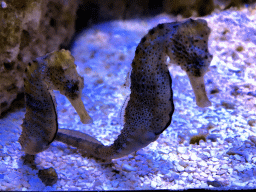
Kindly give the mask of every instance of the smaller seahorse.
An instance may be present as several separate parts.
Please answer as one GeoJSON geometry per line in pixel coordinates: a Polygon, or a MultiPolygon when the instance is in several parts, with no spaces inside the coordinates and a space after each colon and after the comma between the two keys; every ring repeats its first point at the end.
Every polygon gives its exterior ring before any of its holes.
{"type": "Polygon", "coordinates": [[[63,50],[50,53],[42,57],[37,58],[36,60],[29,64],[25,71],[24,85],[25,89],[25,97],[26,111],[22,126],[22,133],[19,139],[21,145],[26,154],[34,155],[48,148],[51,142],[55,139],[58,129],[56,106],[55,98],[52,90],[59,90],[61,94],[65,95],[74,107],[79,115],[82,122],[85,123],[91,123],[92,121],[85,108],[81,99],[81,95],[84,84],[84,79],[77,73],[73,58],[69,51],[63,50]]]}
{"type": "Polygon", "coordinates": [[[127,103],[124,114],[124,124],[121,133],[111,146],[105,146],[95,139],[87,134],[81,133],[77,137],[78,131],[58,129],[56,140],[60,141],[86,151],[87,154],[107,161],[125,156],[146,146],[157,139],[162,132],[170,125],[174,109],[171,77],[166,64],[166,57],[169,56],[171,62],[178,64],[187,73],[196,97],[196,104],[201,107],[206,107],[211,105],[205,90],[204,76],[212,59],[212,55],[208,52],[208,38],[211,30],[207,25],[207,21],[200,19],[196,20],[190,19],[182,23],[177,22],[160,24],[156,27],[150,30],[147,35],[142,38],[136,49],[134,58],[132,64],[132,70],[130,73],[130,87],[131,93],[126,102],[127,103]]]}

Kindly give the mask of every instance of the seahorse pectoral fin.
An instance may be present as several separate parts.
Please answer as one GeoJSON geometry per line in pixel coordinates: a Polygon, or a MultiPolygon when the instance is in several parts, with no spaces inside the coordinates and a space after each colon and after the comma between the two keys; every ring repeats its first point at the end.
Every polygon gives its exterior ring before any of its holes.
{"type": "Polygon", "coordinates": [[[80,97],[79,97],[75,99],[68,98],[69,102],[70,101],[72,105],[75,109],[79,116],[82,123],[84,124],[88,124],[93,123],[93,120],[92,119],[87,112],[83,103],[80,97]]]}
{"type": "Polygon", "coordinates": [[[206,90],[205,89],[204,76],[197,77],[190,75],[188,75],[189,79],[195,95],[196,99],[196,104],[200,107],[207,107],[211,106],[211,102],[209,100],[207,96],[206,90]]]}

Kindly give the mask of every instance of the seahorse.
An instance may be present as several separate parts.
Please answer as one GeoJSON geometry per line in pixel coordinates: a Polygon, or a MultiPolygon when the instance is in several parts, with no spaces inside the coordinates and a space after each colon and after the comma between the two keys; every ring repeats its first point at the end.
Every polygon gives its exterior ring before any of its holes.
{"type": "Polygon", "coordinates": [[[196,98],[196,104],[200,107],[207,107],[211,105],[205,90],[204,76],[207,71],[213,56],[208,52],[208,39],[211,31],[205,20],[201,19],[194,20],[190,19],[182,23],[178,22],[166,23],[160,24],[150,30],[141,40],[135,51],[135,56],[131,65],[132,69],[130,73],[130,92],[124,114],[124,124],[120,134],[111,146],[106,146],[97,140],[87,134],[76,131],[65,129],[59,129],[56,137],[56,141],[60,141],[77,148],[86,151],[87,154],[103,160],[108,161],[125,156],[140,149],[157,140],[160,134],[170,125],[174,109],[172,86],[172,80],[166,62],[168,56],[172,63],[176,63],[185,71],[188,76],[196,98]]]}
{"type": "Polygon", "coordinates": [[[58,131],[58,127],[55,96],[51,90],[59,90],[61,94],[65,95],[74,107],[79,115],[82,122],[85,123],[91,123],[92,121],[85,108],[81,99],[81,95],[84,84],[84,79],[77,73],[75,64],[74,63],[74,59],[69,51],[63,49],[63,50],[53,52],[38,58],[29,64],[25,71],[24,85],[25,89],[25,99],[26,111],[22,126],[22,133],[19,139],[19,142],[26,154],[33,155],[47,149],[54,140],[58,131]]]}

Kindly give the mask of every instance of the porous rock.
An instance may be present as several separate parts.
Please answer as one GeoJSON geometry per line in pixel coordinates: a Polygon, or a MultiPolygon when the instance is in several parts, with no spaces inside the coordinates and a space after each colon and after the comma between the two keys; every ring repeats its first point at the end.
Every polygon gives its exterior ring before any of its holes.
{"type": "Polygon", "coordinates": [[[70,41],[74,32],[77,7],[79,2],[77,0],[73,1],[63,0],[8,0],[4,1],[1,1],[0,8],[0,87],[0,114],[8,109],[13,101],[17,96],[17,94],[23,92],[23,74],[27,64],[37,57],[56,50],[67,45],[70,41]]]}

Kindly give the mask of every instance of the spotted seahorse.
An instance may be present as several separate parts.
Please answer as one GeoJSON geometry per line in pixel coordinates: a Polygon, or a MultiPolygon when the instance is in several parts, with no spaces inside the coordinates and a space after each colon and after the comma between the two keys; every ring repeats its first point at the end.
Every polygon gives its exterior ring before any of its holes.
{"type": "Polygon", "coordinates": [[[56,106],[55,98],[53,94],[52,90],[59,90],[61,94],[65,95],[74,107],[79,115],[82,122],[85,123],[91,123],[92,121],[85,108],[81,99],[81,95],[84,84],[83,78],[77,73],[75,64],[74,63],[74,59],[69,51],[63,50],[53,52],[38,58],[31,63],[29,63],[25,71],[24,85],[25,89],[25,97],[26,111],[22,126],[22,133],[19,139],[21,145],[26,154],[34,155],[48,148],[51,142],[53,142],[56,136],[58,129],[56,106]]]}
{"type": "Polygon", "coordinates": [[[124,124],[120,134],[111,146],[105,146],[87,134],[76,131],[64,129],[59,129],[56,140],[86,151],[86,153],[100,159],[108,161],[125,156],[146,146],[157,139],[162,132],[170,125],[174,110],[172,86],[172,80],[166,62],[169,56],[171,63],[176,63],[185,71],[188,76],[196,98],[196,104],[200,107],[206,107],[211,105],[205,90],[204,76],[212,59],[212,55],[208,52],[208,38],[211,30],[207,25],[206,21],[202,19],[194,20],[190,19],[182,23],[178,22],[166,23],[160,24],[156,27],[151,29],[141,40],[135,51],[135,56],[132,62],[132,69],[130,73],[130,88],[131,92],[124,113],[124,124]]]}

